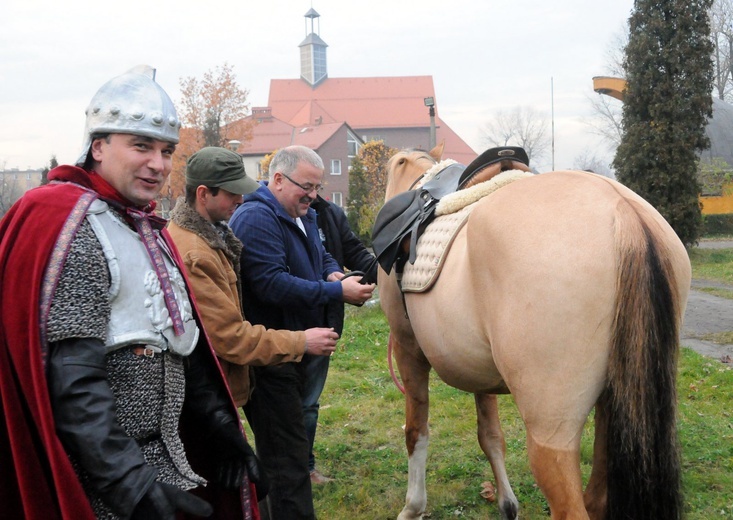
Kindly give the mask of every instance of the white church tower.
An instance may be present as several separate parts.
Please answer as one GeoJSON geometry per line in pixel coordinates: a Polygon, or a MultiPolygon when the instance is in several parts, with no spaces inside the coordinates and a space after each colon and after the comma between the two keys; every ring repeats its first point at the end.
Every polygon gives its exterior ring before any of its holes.
{"type": "MultiPolygon", "coordinates": [[[[305,14],[306,36],[304,41],[299,45],[300,49],[301,63],[301,78],[307,82],[311,87],[315,87],[321,82],[327,78],[327,70],[326,51],[327,45],[314,30],[314,21],[321,16],[312,8],[305,14]],[[308,19],[310,19],[310,33],[308,33],[309,27],[308,19]]],[[[318,32],[320,32],[320,21],[318,21],[318,32]]]]}

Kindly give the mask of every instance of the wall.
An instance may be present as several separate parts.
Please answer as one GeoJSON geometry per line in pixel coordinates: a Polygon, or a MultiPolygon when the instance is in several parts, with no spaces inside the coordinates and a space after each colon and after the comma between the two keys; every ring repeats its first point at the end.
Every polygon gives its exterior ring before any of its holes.
{"type": "Polygon", "coordinates": [[[723,196],[701,196],[700,200],[702,204],[702,213],[707,215],[714,214],[733,214],[733,183],[726,185],[723,189],[723,196]]]}

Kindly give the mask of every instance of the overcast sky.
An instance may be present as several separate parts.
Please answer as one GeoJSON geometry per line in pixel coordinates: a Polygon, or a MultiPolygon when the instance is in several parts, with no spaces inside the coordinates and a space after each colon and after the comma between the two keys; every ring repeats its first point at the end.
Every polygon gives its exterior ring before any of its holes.
{"type": "MultiPolygon", "coordinates": [[[[585,122],[591,117],[592,76],[607,74],[609,48],[621,33],[633,7],[633,0],[517,0],[507,1],[485,0],[371,0],[365,3],[340,0],[222,0],[210,3],[161,0],[127,0],[123,2],[36,0],[4,0],[0,9],[0,168],[43,168],[54,154],[60,163],[72,162],[81,150],[85,108],[98,88],[109,79],[143,62],[157,68],[157,80],[177,103],[180,97],[179,79],[198,76],[226,62],[233,66],[239,86],[248,90],[251,106],[266,106],[270,79],[299,78],[299,45],[306,35],[305,13],[312,7],[320,14],[320,37],[327,43],[328,75],[334,77],[431,75],[434,80],[438,115],[478,153],[486,148],[482,138],[482,126],[499,110],[510,111],[516,107],[530,107],[554,122],[554,169],[569,168],[580,154],[612,158],[585,122]]],[[[534,165],[541,171],[551,170],[553,154],[534,165]]]]}

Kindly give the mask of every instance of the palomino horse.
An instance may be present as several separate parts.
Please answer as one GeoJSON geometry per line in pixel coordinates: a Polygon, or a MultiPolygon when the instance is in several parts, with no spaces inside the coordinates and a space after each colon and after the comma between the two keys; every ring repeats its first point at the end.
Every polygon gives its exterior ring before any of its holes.
{"type": "MultiPolygon", "coordinates": [[[[401,293],[394,272],[379,274],[381,305],[388,319],[395,356],[406,394],[406,444],[409,457],[408,491],[399,520],[421,519],[426,507],[425,473],[428,439],[428,374],[432,367],[445,383],[475,395],[479,444],[489,460],[495,476],[498,508],[503,519],[518,518],[518,504],[505,470],[505,442],[499,422],[496,394],[511,393],[525,424],[528,455],[535,480],[548,501],[552,519],[678,519],[681,515],[679,460],[676,441],[676,370],[680,329],[692,275],[686,249],[663,217],[641,197],[611,179],[585,172],[559,171],[520,179],[479,200],[448,251],[439,278],[428,292],[401,293]],[[592,474],[583,492],[579,451],[583,426],[595,406],[595,435],[592,474]]],[[[441,152],[400,151],[388,163],[387,199],[407,190],[435,162],[441,152]]],[[[501,169],[515,169],[524,165],[509,160],[501,163],[501,169]]]]}

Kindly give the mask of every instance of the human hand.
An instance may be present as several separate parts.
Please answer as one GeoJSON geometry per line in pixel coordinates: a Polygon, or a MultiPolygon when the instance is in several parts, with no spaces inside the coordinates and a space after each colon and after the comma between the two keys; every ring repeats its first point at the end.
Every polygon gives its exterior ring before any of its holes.
{"type": "Polygon", "coordinates": [[[336,344],[339,338],[339,334],[335,332],[333,328],[310,328],[305,331],[306,339],[306,353],[313,355],[330,356],[335,350],[336,344]]]}
{"type": "Polygon", "coordinates": [[[326,281],[331,282],[338,281],[342,279],[345,275],[341,272],[337,271],[330,274],[329,274],[326,280],[326,281]]]}
{"type": "Polygon", "coordinates": [[[233,423],[219,432],[214,441],[218,446],[219,461],[217,467],[216,479],[224,488],[235,489],[243,484],[245,473],[255,486],[258,500],[264,499],[269,490],[269,485],[264,472],[260,466],[260,461],[240,430],[233,423]]]}
{"type": "Polygon", "coordinates": [[[183,512],[202,517],[208,517],[214,512],[211,505],[202,499],[184,491],[173,485],[155,481],[146,492],[135,507],[131,516],[131,520],[175,520],[177,511],[183,512]]]}
{"type": "Polygon", "coordinates": [[[343,301],[353,305],[360,306],[370,299],[375,288],[375,284],[364,284],[360,281],[363,279],[363,273],[359,272],[352,272],[342,278],[341,280],[343,295],[343,301]]]}

